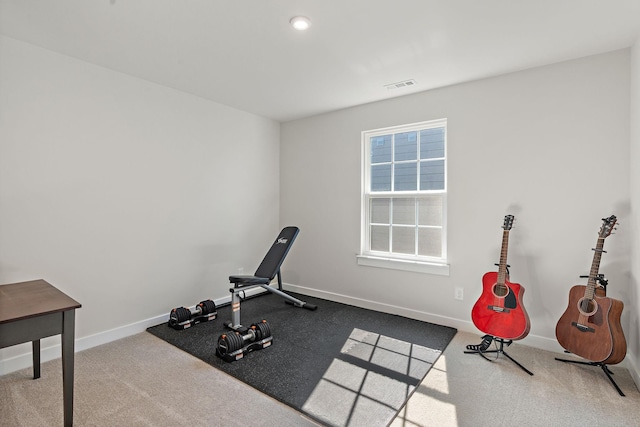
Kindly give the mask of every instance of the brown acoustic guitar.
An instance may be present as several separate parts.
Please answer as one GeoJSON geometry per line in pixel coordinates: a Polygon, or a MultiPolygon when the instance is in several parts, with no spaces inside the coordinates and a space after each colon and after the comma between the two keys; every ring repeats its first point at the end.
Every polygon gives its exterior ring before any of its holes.
{"type": "Polygon", "coordinates": [[[599,267],[605,238],[611,234],[617,221],[616,217],[613,215],[604,219],[598,237],[587,285],[576,285],[570,289],[568,307],[557,323],[556,330],[556,336],[560,345],[570,352],[591,361],[606,364],[615,364],[621,362],[626,354],[627,345],[620,322],[623,305],[621,301],[606,296],[604,288],[596,285],[599,278],[599,267]]]}

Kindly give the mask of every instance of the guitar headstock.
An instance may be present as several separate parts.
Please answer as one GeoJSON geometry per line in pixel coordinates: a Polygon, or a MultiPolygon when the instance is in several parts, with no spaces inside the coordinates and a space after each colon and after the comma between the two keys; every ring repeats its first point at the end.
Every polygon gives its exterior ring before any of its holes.
{"type": "Polygon", "coordinates": [[[601,238],[605,238],[609,236],[615,228],[614,228],[617,221],[617,219],[615,215],[611,215],[611,216],[607,218],[603,218],[603,223],[600,229],[599,233],[599,237],[601,238]]]}
{"type": "Polygon", "coordinates": [[[512,227],[514,220],[514,215],[506,215],[504,218],[504,223],[502,227],[505,230],[510,230],[512,227]]]}

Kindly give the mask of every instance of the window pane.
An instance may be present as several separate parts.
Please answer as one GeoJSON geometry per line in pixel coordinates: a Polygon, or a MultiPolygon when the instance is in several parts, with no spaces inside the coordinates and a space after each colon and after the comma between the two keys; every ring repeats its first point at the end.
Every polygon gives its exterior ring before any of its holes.
{"type": "Polygon", "coordinates": [[[440,195],[433,195],[418,199],[418,225],[442,226],[443,212],[443,202],[444,198],[440,195]]]}
{"type": "Polygon", "coordinates": [[[428,161],[420,162],[420,190],[444,190],[444,160],[436,160],[434,161],[428,161]]]}
{"type": "Polygon", "coordinates": [[[391,191],[391,170],[392,168],[390,164],[384,164],[380,165],[371,165],[371,191],[391,191]]]}
{"type": "Polygon", "coordinates": [[[394,173],[394,191],[412,191],[416,190],[417,184],[417,163],[413,162],[407,163],[395,164],[394,173]]]}
{"type": "Polygon", "coordinates": [[[438,158],[445,157],[444,148],[444,128],[434,128],[432,129],[425,129],[420,132],[420,159],[438,158]]]}
{"type": "Polygon", "coordinates": [[[390,135],[380,136],[370,138],[371,144],[371,163],[373,164],[378,163],[391,162],[392,144],[392,136],[390,135]]]}
{"type": "Polygon", "coordinates": [[[393,228],[392,247],[394,253],[415,254],[415,227],[398,227],[394,226],[393,228]]]}
{"type": "Polygon", "coordinates": [[[394,161],[413,160],[417,160],[417,132],[409,132],[405,133],[400,133],[395,135],[394,157],[394,161]]]}
{"type": "Polygon", "coordinates": [[[390,208],[390,199],[385,198],[383,199],[371,199],[371,222],[381,224],[390,224],[389,206],[390,208]]]}
{"type": "Polygon", "coordinates": [[[388,252],[390,251],[389,244],[389,226],[377,226],[373,225],[371,228],[370,242],[372,251],[379,251],[388,252]]]}
{"type": "Polygon", "coordinates": [[[394,198],[392,204],[393,202],[393,223],[395,224],[416,225],[415,218],[416,218],[415,211],[415,198],[394,198]]]}
{"type": "Polygon", "coordinates": [[[420,228],[418,231],[418,255],[423,256],[441,257],[442,241],[442,230],[438,228],[420,228]]]}

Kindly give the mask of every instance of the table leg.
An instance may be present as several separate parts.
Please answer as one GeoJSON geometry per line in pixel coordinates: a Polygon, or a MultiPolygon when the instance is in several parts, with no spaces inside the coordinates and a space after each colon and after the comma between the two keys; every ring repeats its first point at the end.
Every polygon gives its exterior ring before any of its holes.
{"type": "Polygon", "coordinates": [[[32,341],[32,348],[33,370],[33,378],[36,379],[40,378],[41,374],[40,365],[40,339],[32,341]]]}
{"type": "Polygon", "coordinates": [[[74,378],[74,358],[75,310],[68,310],[63,313],[62,352],[63,389],[64,411],[64,427],[70,427],[73,425],[73,400],[74,378]]]}

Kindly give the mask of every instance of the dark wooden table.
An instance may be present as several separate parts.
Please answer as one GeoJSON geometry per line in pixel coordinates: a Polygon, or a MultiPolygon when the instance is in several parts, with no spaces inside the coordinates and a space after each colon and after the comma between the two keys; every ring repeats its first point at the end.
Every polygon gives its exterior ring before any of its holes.
{"type": "Polygon", "coordinates": [[[72,426],[73,422],[74,351],[75,310],[82,305],[43,280],[35,280],[26,282],[0,285],[0,348],[11,346],[31,341],[33,354],[33,369],[34,379],[40,378],[40,339],[47,337],[60,334],[62,347],[63,395],[64,407],[64,426],[72,426]]]}

